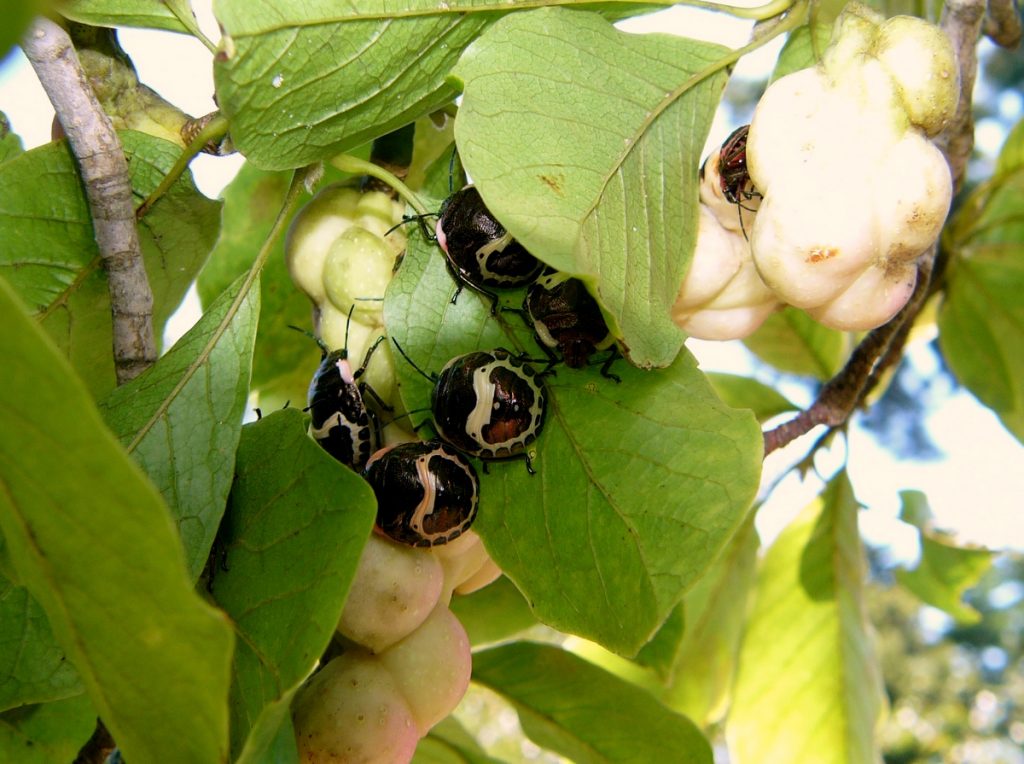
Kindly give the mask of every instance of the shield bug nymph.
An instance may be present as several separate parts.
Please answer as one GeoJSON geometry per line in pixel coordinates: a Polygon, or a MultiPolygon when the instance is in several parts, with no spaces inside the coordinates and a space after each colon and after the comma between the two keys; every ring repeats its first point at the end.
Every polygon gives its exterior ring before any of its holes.
{"type": "Polygon", "coordinates": [[[307,411],[311,414],[310,435],[334,458],[356,470],[361,470],[370,456],[379,446],[381,439],[381,427],[377,415],[366,407],[365,396],[371,395],[380,407],[386,410],[390,409],[365,382],[359,380],[365,373],[373,354],[385,337],[380,337],[368,348],[360,367],[353,369],[348,353],[346,332],[346,347],[331,351],[323,341],[314,337],[322,351],[322,358],[309,386],[307,411]]]}
{"type": "Polygon", "coordinates": [[[614,349],[615,339],[608,328],[599,306],[582,281],[549,268],[528,288],[523,307],[541,346],[555,358],[554,351],[560,352],[566,365],[572,368],[583,368],[594,353],[611,348],[613,352],[602,368],[602,374],[618,381],[619,379],[607,371],[616,356],[614,349]]]}
{"type": "Polygon", "coordinates": [[[433,425],[440,438],[466,454],[488,461],[523,457],[529,472],[534,472],[527,449],[536,439],[542,429],[546,411],[547,399],[541,375],[524,360],[501,348],[464,354],[451,359],[437,375],[428,375],[413,362],[396,342],[399,351],[420,374],[432,382],[431,407],[433,425]]]}
{"type": "Polygon", "coordinates": [[[477,514],[479,491],[478,477],[470,462],[460,453],[440,440],[399,444],[379,450],[369,460],[363,473],[375,492],[378,504],[376,523],[381,532],[399,543],[422,547],[440,545],[456,539],[469,528],[477,514]]]}
{"type": "Polygon", "coordinates": [[[450,196],[443,204],[435,228],[436,241],[446,256],[449,268],[458,284],[453,303],[465,284],[491,299],[493,313],[498,299],[491,289],[511,289],[527,285],[539,275],[544,265],[514,239],[489,211],[475,186],[467,185],[450,196]]]}

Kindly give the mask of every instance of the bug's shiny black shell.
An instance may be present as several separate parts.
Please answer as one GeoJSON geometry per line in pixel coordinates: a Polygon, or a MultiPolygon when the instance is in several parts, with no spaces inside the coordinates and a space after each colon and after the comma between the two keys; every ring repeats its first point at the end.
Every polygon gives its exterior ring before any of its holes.
{"type": "Polygon", "coordinates": [[[425,442],[405,443],[378,451],[370,459],[363,474],[373,489],[378,501],[377,525],[384,534],[400,543],[420,547],[440,545],[455,539],[469,528],[476,516],[478,507],[479,485],[475,470],[463,455],[439,440],[425,442]]]}
{"type": "Polygon", "coordinates": [[[533,368],[501,348],[490,351],[478,351],[457,357],[448,362],[438,377],[432,395],[432,411],[434,423],[440,437],[465,453],[484,459],[501,459],[523,454],[526,448],[539,434],[545,417],[546,398],[542,384],[533,368]]]}
{"type": "Polygon", "coordinates": [[[543,268],[543,264],[507,233],[505,229],[488,210],[476,188],[470,185],[459,190],[447,199],[441,210],[435,231],[438,243],[446,255],[450,266],[457,277],[471,286],[484,291],[488,288],[509,289],[523,286],[534,280],[543,268]]]}
{"type": "Polygon", "coordinates": [[[325,356],[313,377],[309,388],[308,403],[311,419],[310,433],[320,445],[337,460],[357,470],[361,470],[370,456],[378,447],[380,440],[379,422],[367,410],[346,351],[342,349],[334,351],[325,356]]]}
{"type": "Polygon", "coordinates": [[[556,271],[547,271],[527,289],[524,305],[541,343],[562,353],[566,365],[573,368],[582,368],[594,352],[608,348],[614,341],[596,301],[579,279],[572,278],[556,271]]]}

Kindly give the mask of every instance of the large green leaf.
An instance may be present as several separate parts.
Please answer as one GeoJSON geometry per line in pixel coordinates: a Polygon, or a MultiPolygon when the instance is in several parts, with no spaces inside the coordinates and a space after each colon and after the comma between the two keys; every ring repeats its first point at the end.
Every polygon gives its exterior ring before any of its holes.
{"type": "Polygon", "coordinates": [[[981,618],[981,613],[962,601],[963,592],[977,584],[992,565],[993,553],[986,549],[958,545],[954,538],[931,527],[930,515],[914,508],[927,501],[919,491],[905,491],[900,493],[904,503],[900,518],[918,528],[922,554],[917,567],[911,570],[898,569],[895,574],[898,582],[926,603],[945,611],[962,624],[976,624],[981,618]]]}
{"type": "Polygon", "coordinates": [[[701,76],[728,51],[718,46],[683,38],[622,33],[598,15],[553,8],[507,16],[493,26],[465,52],[453,74],[464,83],[463,100],[455,124],[460,156],[492,213],[534,254],[552,266],[583,277],[611,317],[632,361],[642,367],[667,367],[676,356],[685,337],[669,316],[693,252],[696,237],[698,168],[707,133],[726,80],[724,71],[701,76]]]}
{"type": "MultiPolygon", "coordinates": [[[[286,266],[283,241],[277,241],[261,273],[260,318],[253,360],[252,389],[260,391],[261,405],[267,405],[269,391],[282,401],[304,401],[312,372],[309,364],[317,355],[312,343],[304,341],[289,325],[304,326],[309,325],[311,309],[310,301],[293,285],[286,266]]],[[[271,229],[284,200],[291,178],[291,173],[264,172],[247,163],[225,189],[221,232],[216,245],[198,280],[198,291],[204,305],[208,305],[242,273],[248,269],[271,229]]]]}
{"type": "Polygon", "coordinates": [[[783,531],[769,550],[760,569],[753,608],[742,644],[739,669],[726,729],[731,761],[737,764],[873,764],[880,759],[873,736],[883,700],[880,673],[872,655],[863,603],[864,564],[857,524],[858,506],[845,472],[831,480],[823,494],[783,531]]]}
{"type": "Polygon", "coordinates": [[[4,23],[0,31],[0,60],[4,59],[11,50],[17,43],[34,17],[44,11],[49,4],[48,0],[7,0],[4,5],[4,23]]]}
{"type": "MultiPolygon", "coordinates": [[[[114,388],[115,378],[111,347],[111,321],[106,274],[101,263],[82,186],[66,142],[55,142],[33,149],[0,165],[0,239],[6,243],[0,251],[0,270],[69,359],[96,398],[114,388]]],[[[158,338],[167,319],[177,307],[217,238],[220,205],[200,195],[187,172],[139,223],[139,235],[154,298],[154,327],[158,338]]],[[[139,203],[155,188],[180,154],[178,146],[142,133],[125,131],[119,134],[128,157],[134,196],[139,203]]]]}
{"type": "Polygon", "coordinates": [[[764,422],[780,414],[798,410],[798,407],[775,389],[750,377],[731,374],[711,372],[707,374],[708,379],[718,396],[725,402],[735,408],[747,408],[752,410],[759,422],[764,422]]]}
{"type": "Polygon", "coordinates": [[[1000,175],[1014,172],[1024,167],[1024,119],[1020,119],[1016,124],[1006,139],[998,157],[995,169],[995,174],[1000,175]]]}
{"type": "Polygon", "coordinates": [[[557,752],[578,764],[616,764],[661,762],[712,763],[711,747],[691,721],[660,704],[647,692],[566,651],[551,646],[523,642],[474,653],[473,680],[504,696],[517,709],[524,732],[537,744],[557,752]]]}
{"type": "Polygon", "coordinates": [[[376,509],[373,491],[358,475],[337,463],[307,435],[307,419],[296,409],[285,409],[245,427],[239,447],[236,478],[219,543],[223,551],[223,566],[213,571],[212,594],[233,619],[239,635],[233,674],[231,732],[233,752],[241,752],[249,732],[266,706],[284,699],[312,671],[336,628],[363,547],[373,525],[376,509]]]}
{"type": "Polygon", "coordinates": [[[796,29],[788,36],[771,75],[772,82],[794,72],[815,65],[831,39],[833,28],[832,19],[825,19],[818,15],[812,15],[807,24],[796,29]]]}
{"type": "Polygon", "coordinates": [[[788,307],[770,316],[756,332],[744,340],[744,344],[761,359],[783,371],[827,380],[836,374],[841,367],[848,350],[848,343],[844,333],[822,326],[798,309],[788,307]]]}
{"type": "Polygon", "coordinates": [[[0,387],[0,522],[8,553],[20,579],[44,609],[59,644],[74,663],[95,706],[129,761],[161,761],[172,750],[176,761],[209,764],[227,756],[227,703],[232,634],[225,617],[195,594],[171,515],[156,491],[105,426],[82,383],[39,326],[30,319],[6,282],[0,279],[0,356],[5,359],[5,384],[0,387]]]}
{"type": "Polygon", "coordinates": [[[164,1],[144,0],[63,0],[59,4],[60,14],[75,21],[95,26],[152,28],[184,33],[188,31],[168,7],[169,3],[164,1]]]}
{"type": "MultiPolygon", "coordinates": [[[[647,642],[688,587],[701,577],[740,523],[756,492],[762,457],[761,433],[752,414],[722,405],[688,353],[683,353],[670,369],[644,372],[620,361],[613,367],[622,384],[603,378],[596,367],[579,371],[561,367],[548,381],[548,418],[535,448],[536,475],[529,475],[521,462],[495,463],[481,477],[480,511],[475,525],[493,558],[523,592],[538,618],[551,626],[587,637],[617,652],[632,655],[647,642]]],[[[391,335],[423,370],[436,371],[457,354],[500,346],[525,347],[519,317],[491,318],[487,301],[467,289],[452,305],[453,284],[440,251],[413,232],[403,264],[385,297],[385,323],[391,335]]],[[[396,364],[405,409],[422,411],[429,406],[431,384],[400,359],[396,364]]],[[[413,415],[414,424],[426,415],[413,415]]]]}
{"type": "Polygon", "coordinates": [[[0,761],[22,764],[50,764],[75,761],[79,750],[90,739],[96,724],[96,713],[87,695],[80,694],[64,700],[19,708],[0,714],[0,761]]]}
{"type": "Polygon", "coordinates": [[[739,649],[747,614],[749,596],[754,586],[759,539],[751,517],[741,528],[711,569],[684,598],[687,617],[686,629],[673,670],[667,695],[668,702],[703,727],[720,719],[725,711],[738,660],[739,649]]]}
{"type": "Polygon", "coordinates": [[[981,401],[996,412],[1007,429],[1024,443],[1024,303],[1020,298],[1024,288],[1024,167],[1020,165],[1010,172],[996,177],[992,183],[976,192],[953,220],[950,229],[950,246],[957,256],[951,265],[946,295],[939,314],[940,345],[943,353],[954,373],[981,401]]]}
{"type": "Polygon", "coordinates": [[[254,165],[267,169],[286,169],[305,165],[359,145],[399,127],[452,100],[457,92],[444,80],[463,49],[489,22],[481,15],[438,14],[433,16],[378,18],[337,18],[345,12],[336,6],[311,9],[303,4],[291,4],[290,12],[278,4],[273,7],[241,0],[219,0],[214,8],[229,40],[215,65],[215,79],[219,105],[231,124],[232,140],[254,165]]]}
{"type": "Polygon", "coordinates": [[[75,669],[55,640],[45,613],[26,588],[15,584],[0,575],[0,711],[17,706],[47,702],[82,694],[83,687],[75,669]]]}
{"type": "Polygon", "coordinates": [[[259,308],[259,281],[243,295],[241,278],[215,302],[196,325],[170,351],[142,375],[113,391],[100,405],[108,424],[161,492],[177,522],[193,580],[197,579],[205,564],[223,513],[232,479],[235,457],[249,386],[249,374],[259,308]]]}

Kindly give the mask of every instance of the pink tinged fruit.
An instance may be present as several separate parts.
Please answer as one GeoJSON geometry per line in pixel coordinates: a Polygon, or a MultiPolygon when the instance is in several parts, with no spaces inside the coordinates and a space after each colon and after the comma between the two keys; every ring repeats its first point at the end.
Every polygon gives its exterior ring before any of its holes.
{"type": "Polygon", "coordinates": [[[455,615],[444,604],[439,604],[419,628],[379,656],[381,663],[388,668],[409,706],[422,734],[426,732],[455,709],[468,689],[471,672],[471,654],[468,636],[455,615]]]}
{"type": "Polygon", "coordinates": [[[375,652],[381,652],[413,632],[430,614],[441,597],[444,584],[444,572],[438,558],[427,550],[400,545],[373,533],[365,546],[337,630],[350,640],[375,652]]]}
{"type": "Polygon", "coordinates": [[[421,735],[411,710],[391,673],[375,655],[356,649],[332,660],[308,681],[295,697],[292,712],[300,761],[304,764],[403,764],[411,760],[421,735]]]}

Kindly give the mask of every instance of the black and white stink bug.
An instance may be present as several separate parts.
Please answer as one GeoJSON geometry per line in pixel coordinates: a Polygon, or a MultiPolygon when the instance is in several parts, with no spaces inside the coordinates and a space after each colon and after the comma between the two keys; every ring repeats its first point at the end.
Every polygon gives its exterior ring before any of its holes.
{"type": "MultiPolygon", "coordinates": [[[[564,273],[549,268],[527,290],[523,306],[542,347],[560,352],[566,365],[572,368],[580,368],[586,365],[590,357],[596,352],[613,347],[614,337],[608,328],[597,302],[586,288],[583,282],[564,273]]],[[[608,377],[607,367],[601,371],[608,377]]],[[[609,367],[614,353],[606,363],[609,367]]]]}
{"type": "Polygon", "coordinates": [[[488,210],[475,186],[468,185],[449,196],[442,206],[435,229],[436,239],[459,286],[453,298],[453,303],[465,284],[491,298],[493,311],[497,303],[497,297],[490,289],[511,289],[530,284],[545,266],[516,241],[488,210]]]}
{"type": "Polygon", "coordinates": [[[719,148],[706,159],[700,170],[701,190],[701,201],[708,205],[722,224],[729,228],[741,231],[746,237],[746,228],[760,204],[762,196],[752,183],[747,165],[746,153],[749,125],[744,125],[733,131],[719,148]],[[734,208],[728,211],[737,213],[735,223],[725,216],[723,206],[734,208]]]}
{"type": "Polygon", "coordinates": [[[321,362],[311,381],[308,396],[308,410],[311,415],[310,435],[334,458],[356,470],[361,470],[370,456],[379,446],[381,436],[379,419],[365,406],[364,394],[373,391],[360,378],[365,372],[374,351],[383,339],[383,335],[370,346],[360,367],[354,371],[348,357],[347,348],[330,351],[320,339],[316,340],[323,354],[321,362]]]}
{"type": "Polygon", "coordinates": [[[405,443],[377,451],[369,460],[363,474],[374,490],[378,503],[377,526],[387,536],[400,543],[420,547],[441,545],[455,539],[469,528],[476,516],[478,506],[479,486],[477,475],[469,461],[457,451],[439,440],[405,443]]]}
{"type": "Polygon", "coordinates": [[[527,448],[537,437],[544,423],[547,401],[541,377],[531,366],[505,349],[472,352],[452,358],[438,375],[428,375],[412,362],[396,342],[396,347],[417,371],[432,382],[431,404],[432,420],[439,437],[464,453],[487,461],[514,458],[524,458],[529,472],[534,473],[527,448]]]}

